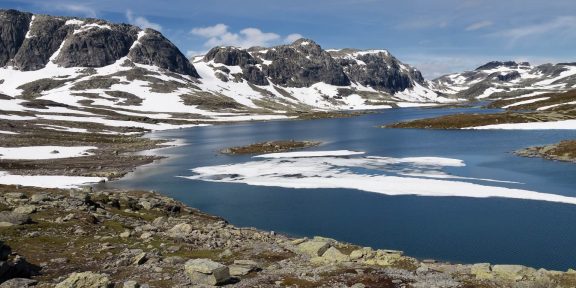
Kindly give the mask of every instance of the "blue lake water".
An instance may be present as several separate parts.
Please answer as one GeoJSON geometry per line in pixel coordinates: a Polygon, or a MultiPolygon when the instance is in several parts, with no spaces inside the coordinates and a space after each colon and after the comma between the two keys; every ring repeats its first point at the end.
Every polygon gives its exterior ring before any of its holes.
{"type": "Polygon", "coordinates": [[[381,129],[378,125],[400,121],[463,112],[490,112],[490,110],[469,108],[449,109],[404,108],[384,110],[379,113],[354,118],[305,121],[282,121],[234,124],[167,131],[154,133],[154,137],[184,139],[187,145],[158,151],[171,157],[138,169],[124,179],[107,184],[112,187],[124,187],[150,189],[163,193],[209,213],[222,216],[234,225],[255,227],[300,236],[320,235],[371,247],[403,250],[408,255],[420,258],[431,258],[459,263],[489,262],[503,264],[518,264],[562,270],[576,267],[576,205],[498,198],[485,199],[454,197],[390,196],[348,189],[295,189],[208,182],[178,178],[192,175],[191,168],[251,161],[251,155],[231,156],[219,154],[220,149],[263,141],[287,139],[324,141],[323,145],[308,150],[358,150],[372,156],[407,157],[431,156],[462,159],[467,167],[458,167],[458,175],[462,176],[520,182],[491,184],[500,186],[576,197],[576,164],[513,156],[511,152],[524,147],[557,142],[564,139],[576,139],[576,131],[453,131],[410,129],[381,129]]]}

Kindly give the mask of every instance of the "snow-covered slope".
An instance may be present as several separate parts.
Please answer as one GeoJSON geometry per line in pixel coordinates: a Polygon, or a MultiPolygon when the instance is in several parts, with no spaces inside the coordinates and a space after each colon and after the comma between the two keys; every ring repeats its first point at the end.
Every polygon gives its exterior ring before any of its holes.
{"type": "Polygon", "coordinates": [[[215,47],[207,55],[189,60],[167,39],[158,32],[150,29],[143,30],[131,25],[110,23],[102,20],[39,15],[11,10],[0,10],[0,43],[4,48],[0,52],[0,119],[16,121],[43,120],[60,121],[52,124],[66,130],[80,132],[60,122],[85,122],[117,127],[137,127],[147,129],[167,129],[185,125],[195,125],[216,122],[291,118],[294,113],[321,110],[344,110],[375,109],[447,102],[451,101],[428,89],[419,71],[397,60],[386,50],[361,51],[349,49],[325,50],[310,39],[300,39],[291,44],[268,48],[256,47],[248,49],[229,47],[215,47]]]}
{"type": "Polygon", "coordinates": [[[538,66],[533,66],[526,62],[519,63],[511,61],[505,62],[499,62],[495,61],[483,65],[472,71],[450,74],[427,82],[428,87],[440,93],[455,97],[471,99],[496,99],[532,96],[548,92],[555,92],[571,90],[576,88],[576,63],[545,64],[538,66]]]}

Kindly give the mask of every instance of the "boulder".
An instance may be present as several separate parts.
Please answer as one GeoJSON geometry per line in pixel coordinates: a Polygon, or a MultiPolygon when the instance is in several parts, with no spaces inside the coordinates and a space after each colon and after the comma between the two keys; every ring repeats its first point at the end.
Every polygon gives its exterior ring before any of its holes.
{"type": "Polygon", "coordinates": [[[131,281],[126,281],[124,282],[122,287],[125,288],[139,288],[140,286],[138,282],[130,280],[131,281]]]}
{"type": "Polygon", "coordinates": [[[323,262],[332,263],[338,263],[348,261],[350,260],[349,256],[346,255],[340,252],[337,248],[333,247],[329,247],[322,255],[321,258],[323,262]]]}
{"type": "Polygon", "coordinates": [[[184,238],[188,235],[193,231],[193,227],[190,224],[186,223],[179,223],[181,224],[177,224],[167,231],[168,236],[172,237],[173,238],[184,238]]]}
{"type": "Polygon", "coordinates": [[[3,211],[1,212],[0,213],[0,227],[5,227],[9,226],[26,224],[31,222],[31,218],[28,215],[14,212],[7,211],[3,211]]]}
{"type": "Polygon", "coordinates": [[[34,205],[22,205],[24,206],[19,206],[14,209],[13,212],[20,214],[26,214],[26,215],[34,213],[37,211],[37,207],[34,205]]]}
{"type": "Polygon", "coordinates": [[[230,279],[230,272],[228,267],[226,266],[208,259],[194,259],[186,262],[184,266],[186,273],[190,279],[196,284],[213,285],[221,285],[227,283],[230,279]]]}
{"type": "Polygon", "coordinates": [[[61,282],[56,285],[55,288],[109,288],[113,286],[108,276],[104,274],[102,274],[91,272],[84,272],[80,273],[72,273],[68,278],[61,282]]]}
{"type": "Polygon", "coordinates": [[[318,257],[323,255],[325,251],[329,249],[331,244],[327,243],[329,242],[312,240],[313,241],[307,241],[302,243],[297,246],[298,251],[311,257],[318,257]]]}

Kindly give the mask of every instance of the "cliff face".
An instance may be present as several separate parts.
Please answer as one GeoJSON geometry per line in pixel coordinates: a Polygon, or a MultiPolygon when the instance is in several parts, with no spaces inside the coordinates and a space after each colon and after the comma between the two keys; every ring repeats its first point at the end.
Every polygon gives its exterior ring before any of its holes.
{"type": "Polygon", "coordinates": [[[157,66],[178,73],[198,77],[194,68],[183,54],[167,39],[157,32],[149,29],[142,31],[139,27],[123,24],[114,24],[95,19],[85,19],[39,15],[11,10],[0,10],[0,48],[0,66],[12,66],[18,70],[27,71],[43,69],[50,61],[63,67],[101,67],[109,65],[124,57],[137,63],[157,66]]]}

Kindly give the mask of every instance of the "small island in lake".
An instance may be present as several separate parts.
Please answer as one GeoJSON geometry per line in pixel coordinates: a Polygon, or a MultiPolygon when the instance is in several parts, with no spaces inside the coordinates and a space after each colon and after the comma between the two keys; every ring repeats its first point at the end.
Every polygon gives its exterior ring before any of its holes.
{"type": "Polygon", "coordinates": [[[219,152],[224,154],[237,155],[246,154],[269,153],[273,153],[284,152],[318,146],[323,142],[315,141],[306,141],[284,140],[278,140],[276,141],[269,141],[256,143],[244,146],[233,147],[224,149],[219,152]]]}

